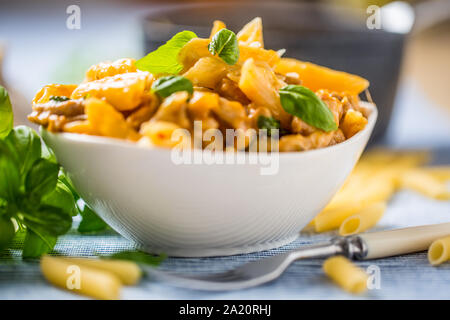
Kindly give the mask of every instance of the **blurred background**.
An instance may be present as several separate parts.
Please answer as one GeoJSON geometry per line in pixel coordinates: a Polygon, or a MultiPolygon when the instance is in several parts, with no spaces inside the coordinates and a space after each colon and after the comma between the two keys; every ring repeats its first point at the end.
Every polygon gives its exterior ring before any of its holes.
{"type": "Polygon", "coordinates": [[[7,87],[12,97],[16,123],[28,123],[25,116],[31,109],[30,102],[37,89],[48,83],[80,83],[88,66],[103,61],[125,57],[140,58],[182,29],[189,29],[201,36],[207,35],[214,19],[223,19],[231,30],[237,31],[253,17],[260,15],[263,19],[266,47],[276,50],[283,48],[287,50],[285,56],[298,58],[361,75],[371,81],[370,92],[381,113],[372,142],[386,144],[394,147],[417,148],[450,149],[450,0],[392,1],[383,0],[265,1],[135,1],[79,1],[71,0],[48,1],[17,0],[0,2],[0,83],[7,87]],[[73,11],[66,12],[71,4],[80,7],[80,29],[69,29],[66,24],[73,11]],[[371,5],[381,7],[381,29],[373,28],[376,13],[371,5]]]}

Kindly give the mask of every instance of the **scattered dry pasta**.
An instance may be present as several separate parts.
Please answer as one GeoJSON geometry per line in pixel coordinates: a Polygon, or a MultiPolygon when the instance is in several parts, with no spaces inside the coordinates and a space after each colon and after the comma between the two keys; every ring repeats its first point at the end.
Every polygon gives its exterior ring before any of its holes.
{"type": "Polygon", "coordinates": [[[361,269],[355,265],[349,260],[342,256],[336,256],[328,258],[324,263],[323,266],[324,273],[328,276],[337,284],[342,288],[350,293],[354,293],[358,294],[362,293],[367,290],[367,285],[368,275],[361,269]]]}
{"type": "Polygon", "coordinates": [[[343,186],[330,202],[313,220],[308,227],[318,232],[324,232],[336,229],[340,229],[341,234],[349,234],[348,228],[355,227],[358,221],[361,223],[361,228],[354,230],[358,233],[369,229],[375,225],[384,210],[382,204],[387,202],[397,190],[405,188],[413,190],[432,198],[440,200],[450,200],[450,192],[447,183],[450,178],[450,166],[420,167],[428,162],[430,158],[429,153],[422,151],[398,151],[383,149],[375,149],[364,154],[343,186]]]}
{"type": "Polygon", "coordinates": [[[72,291],[72,292],[104,300],[115,300],[120,298],[121,282],[119,278],[114,273],[74,263],[61,258],[46,256],[41,257],[41,269],[44,276],[50,283],[63,289],[72,291]]]}
{"type": "Polygon", "coordinates": [[[365,231],[371,228],[376,225],[383,215],[386,208],[386,202],[377,202],[369,205],[361,211],[356,214],[349,217],[342,222],[339,229],[339,234],[342,236],[347,236],[360,233],[365,231]]]}
{"type": "Polygon", "coordinates": [[[436,266],[450,260],[450,236],[434,241],[430,246],[428,252],[428,259],[431,264],[436,266]]]}

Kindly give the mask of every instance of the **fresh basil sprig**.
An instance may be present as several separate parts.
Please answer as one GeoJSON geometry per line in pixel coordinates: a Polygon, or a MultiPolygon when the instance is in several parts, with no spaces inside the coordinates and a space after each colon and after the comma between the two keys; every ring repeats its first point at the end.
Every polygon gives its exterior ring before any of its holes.
{"type": "Polygon", "coordinates": [[[46,158],[42,151],[41,140],[35,131],[28,127],[20,126],[11,130],[6,138],[0,141],[0,191],[0,200],[2,204],[0,212],[0,234],[2,234],[0,248],[6,248],[14,236],[15,232],[11,234],[11,224],[15,221],[21,230],[26,229],[26,233],[23,250],[23,257],[28,258],[37,257],[52,250],[56,242],[57,237],[67,232],[72,224],[72,217],[75,213],[75,201],[70,191],[58,182],[58,173],[61,167],[50,158],[46,158]]]}
{"type": "Polygon", "coordinates": [[[104,230],[108,228],[108,225],[89,207],[86,203],[82,208],[77,202],[77,206],[82,219],[78,227],[77,231],[81,233],[90,233],[99,232],[104,230]]]}
{"type": "Polygon", "coordinates": [[[186,91],[190,94],[194,93],[193,92],[193,87],[192,82],[188,79],[184,77],[180,76],[168,76],[157,79],[152,85],[152,90],[161,97],[165,98],[171,95],[172,93],[180,91],[186,91]]]}
{"type": "Polygon", "coordinates": [[[179,53],[183,46],[193,38],[197,38],[196,34],[190,31],[182,31],[173,36],[170,40],[156,50],[148,54],[144,57],[136,61],[136,67],[142,71],[147,71],[154,74],[178,74],[182,70],[183,66],[178,60],[179,53]]]}
{"type": "Polygon", "coordinates": [[[308,124],[322,130],[327,132],[337,130],[338,127],[335,121],[332,113],[325,103],[311,90],[301,85],[287,85],[279,90],[281,105],[286,112],[290,114],[298,117],[308,124]]]}
{"type": "Polygon", "coordinates": [[[239,58],[239,47],[237,39],[235,33],[225,28],[219,31],[215,34],[211,40],[210,44],[208,45],[208,49],[213,55],[217,55],[225,62],[230,65],[235,65],[239,58]]]}
{"type": "Polygon", "coordinates": [[[13,115],[12,108],[10,100],[8,93],[5,88],[0,85],[0,139],[2,139],[7,136],[12,129],[13,125],[13,115]]]}

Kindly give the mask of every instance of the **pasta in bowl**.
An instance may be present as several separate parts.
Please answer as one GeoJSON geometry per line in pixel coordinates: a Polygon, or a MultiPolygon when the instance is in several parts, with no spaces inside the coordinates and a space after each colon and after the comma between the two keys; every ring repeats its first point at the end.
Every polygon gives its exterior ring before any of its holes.
{"type": "Polygon", "coordinates": [[[327,203],[340,187],[360,156],[369,138],[377,117],[377,110],[373,104],[360,101],[358,95],[367,88],[368,82],[360,77],[308,63],[281,57],[281,52],[264,49],[261,20],[256,18],[236,34],[226,29],[222,22],[215,22],[210,39],[200,39],[191,32],[181,32],[155,51],[140,60],[125,59],[93,65],[87,72],[84,82],[78,85],[48,85],[34,97],[30,120],[42,125],[42,136],[55,153],[82,196],[115,230],[138,244],[143,250],[177,256],[203,256],[235,254],[273,248],[294,240],[299,232],[327,203]],[[181,152],[178,157],[174,156],[176,150],[181,152]]]}
{"type": "Polygon", "coordinates": [[[50,84],[41,89],[33,100],[33,111],[28,118],[54,132],[64,132],[111,137],[137,142],[141,145],[153,147],[172,147],[181,141],[172,139],[173,131],[180,130],[194,132],[196,122],[201,125],[201,132],[217,130],[219,134],[225,134],[226,130],[237,130],[242,142],[239,146],[236,141],[210,144],[205,141],[198,147],[221,151],[225,149],[247,150],[254,145],[252,138],[260,144],[272,141],[281,152],[303,151],[326,147],[345,141],[364,128],[367,123],[368,112],[357,96],[369,86],[368,81],[357,76],[289,58],[281,58],[283,50],[275,51],[264,48],[261,18],[255,18],[236,34],[226,28],[222,21],[215,22],[209,39],[198,38],[194,33],[187,31],[180,32],[157,50],[137,61],[127,58],[93,65],[86,73],[85,80],[79,85],[50,84]],[[271,138],[267,140],[248,133],[265,129],[271,138]]]}

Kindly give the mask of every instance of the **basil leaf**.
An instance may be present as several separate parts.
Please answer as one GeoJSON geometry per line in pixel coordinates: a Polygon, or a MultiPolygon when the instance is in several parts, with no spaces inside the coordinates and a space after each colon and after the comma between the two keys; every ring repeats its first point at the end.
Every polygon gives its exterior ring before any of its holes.
{"type": "Polygon", "coordinates": [[[314,92],[304,86],[296,85],[287,85],[279,90],[281,104],[284,110],[288,113],[298,117],[308,124],[327,132],[337,130],[338,127],[335,121],[332,113],[325,103],[320,99],[317,96],[314,92]]]}
{"type": "Polygon", "coordinates": [[[86,233],[97,232],[105,230],[108,226],[87,204],[84,204],[83,210],[80,210],[80,214],[82,217],[82,219],[78,227],[78,232],[82,233],[86,233]]]}
{"type": "Polygon", "coordinates": [[[26,259],[34,258],[38,258],[44,254],[48,253],[52,251],[57,241],[57,237],[48,235],[42,235],[40,236],[28,228],[25,238],[23,248],[22,256],[26,259]]]}
{"type": "Polygon", "coordinates": [[[236,35],[231,31],[227,29],[222,29],[216,33],[211,40],[210,44],[208,45],[208,49],[212,55],[217,55],[225,62],[230,65],[235,65],[239,58],[239,47],[236,35]]]}
{"type": "Polygon", "coordinates": [[[0,139],[2,139],[6,137],[12,129],[13,127],[13,113],[11,104],[9,96],[7,91],[4,87],[0,85],[0,139]]]}
{"type": "Polygon", "coordinates": [[[271,131],[275,129],[280,129],[280,121],[272,117],[259,116],[257,120],[257,124],[258,128],[268,130],[267,135],[270,136],[271,136],[271,131]]]}
{"type": "Polygon", "coordinates": [[[64,212],[68,213],[72,216],[76,216],[78,213],[74,197],[70,189],[62,182],[58,181],[55,188],[49,193],[43,196],[41,200],[41,204],[43,204],[61,208],[64,212]]]}
{"type": "Polygon", "coordinates": [[[11,241],[14,237],[15,233],[14,225],[9,217],[0,216],[0,251],[1,251],[6,248],[7,248],[11,241]]]}
{"type": "Polygon", "coordinates": [[[152,86],[152,90],[161,97],[165,98],[171,95],[172,93],[180,91],[186,91],[190,94],[194,93],[193,92],[193,86],[190,80],[184,77],[180,76],[175,76],[171,75],[173,76],[168,76],[160,78],[155,81],[152,86]]]}
{"type": "Polygon", "coordinates": [[[20,176],[19,169],[16,164],[15,159],[12,154],[5,142],[2,140],[0,140],[0,198],[13,203],[17,201],[17,198],[20,192],[21,180],[20,176]]]}
{"type": "Polygon", "coordinates": [[[55,101],[58,102],[62,102],[70,100],[70,98],[65,96],[50,96],[49,100],[55,101]]]}
{"type": "Polygon", "coordinates": [[[141,251],[137,251],[133,250],[131,251],[124,251],[120,252],[107,256],[101,256],[101,258],[108,259],[126,260],[135,262],[137,263],[146,264],[154,266],[158,266],[162,261],[166,259],[166,255],[162,254],[158,256],[151,255],[141,251]]]}
{"type": "Polygon", "coordinates": [[[30,213],[22,213],[23,217],[23,222],[27,227],[36,233],[42,238],[42,235],[47,235],[56,236],[64,234],[69,230],[72,224],[72,219],[71,215],[60,208],[48,205],[41,205],[39,208],[30,213]]]}
{"type": "Polygon", "coordinates": [[[56,156],[55,156],[53,151],[44,143],[42,143],[41,152],[41,157],[46,159],[52,162],[57,163],[56,156]]]}
{"type": "Polygon", "coordinates": [[[155,74],[177,74],[181,71],[183,67],[178,60],[178,55],[182,47],[193,38],[197,38],[196,34],[190,31],[182,31],[173,36],[170,40],[156,50],[150,53],[136,62],[136,67],[140,70],[149,72],[155,74]]]}
{"type": "Polygon", "coordinates": [[[31,167],[35,161],[41,157],[41,141],[39,135],[32,129],[28,127],[24,126],[16,126],[4,140],[8,146],[9,149],[14,156],[21,175],[23,179],[22,182],[24,182],[25,177],[31,167]]]}
{"type": "Polygon", "coordinates": [[[75,201],[76,201],[81,198],[80,197],[72,183],[70,179],[65,172],[66,171],[62,168],[60,168],[60,171],[58,177],[59,181],[63,183],[71,192],[75,201]]]}
{"type": "Polygon", "coordinates": [[[55,189],[57,182],[58,175],[59,171],[59,165],[52,162],[43,158],[39,158],[41,159],[36,160],[26,176],[25,185],[25,190],[28,194],[31,201],[37,201],[38,204],[40,200],[45,194],[50,192],[55,189]]]}

